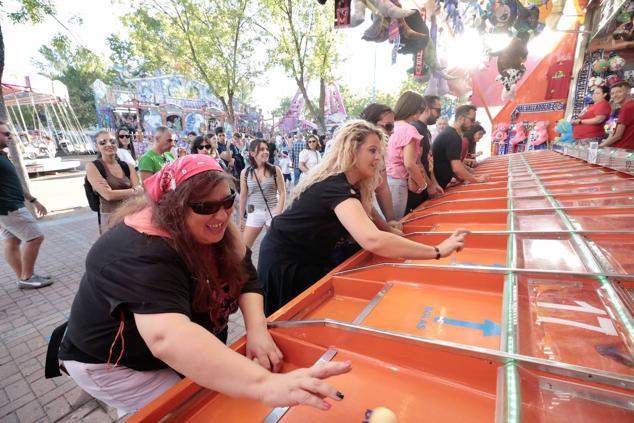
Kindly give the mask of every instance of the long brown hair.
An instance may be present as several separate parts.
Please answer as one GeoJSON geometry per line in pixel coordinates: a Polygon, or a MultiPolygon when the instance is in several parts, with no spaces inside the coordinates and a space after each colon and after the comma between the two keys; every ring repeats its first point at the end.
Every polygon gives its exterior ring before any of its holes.
{"type": "Polygon", "coordinates": [[[194,284],[194,294],[192,304],[193,310],[197,312],[209,311],[214,318],[220,311],[220,303],[215,299],[222,298],[222,290],[227,287],[230,296],[237,297],[247,278],[247,272],[242,263],[246,251],[238,230],[232,222],[230,222],[221,241],[210,245],[201,245],[195,241],[187,227],[185,217],[191,203],[203,200],[218,186],[225,181],[233,190],[232,177],[224,172],[214,171],[206,171],[194,176],[180,184],[175,190],[165,193],[157,205],[143,197],[128,203],[115,213],[113,225],[120,222],[128,215],[148,207],[152,207],[153,223],[170,233],[171,239],[165,239],[186,264],[194,284]]]}

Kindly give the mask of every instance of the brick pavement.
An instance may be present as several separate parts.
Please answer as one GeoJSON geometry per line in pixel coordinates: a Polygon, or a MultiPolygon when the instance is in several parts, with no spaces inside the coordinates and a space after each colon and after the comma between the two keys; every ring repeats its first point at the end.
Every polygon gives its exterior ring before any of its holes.
{"type": "MultiPolygon", "coordinates": [[[[67,319],[73,298],[84,270],[85,255],[98,236],[97,230],[96,215],[88,210],[73,215],[40,222],[45,238],[36,266],[38,272],[52,276],[56,282],[51,286],[38,290],[18,290],[15,284],[15,275],[3,259],[0,263],[0,423],[11,422],[116,422],[116,412],[85,393],[66,376],[48,380],[44,379],[44,364],[48,339],[53,329],[67,319]]],[[[237,313],[230,317],[229,343],[239,338],[245,332],[241,315],[237,313]]],[[[256,243],[253,256],[257,258],[258,247],[256,243]]]]}

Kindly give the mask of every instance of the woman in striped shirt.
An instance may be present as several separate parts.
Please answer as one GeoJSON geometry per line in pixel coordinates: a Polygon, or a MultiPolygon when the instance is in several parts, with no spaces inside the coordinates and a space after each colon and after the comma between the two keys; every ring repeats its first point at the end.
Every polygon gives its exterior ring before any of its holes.
{"type": "Polygon", "coordinates": [[[239,210],[240,222],[240,227],[243,232],[243,240],[250,249],[264,226],[269,227],[273,217],[281,213],[284,207],[286,193],[283,176],[280,168],[268,163],[269,153],[267,141],[261,139],[256,139],[250,143],[248,150],[249,166],[240,173],[240,206],[239,210]],[[244,218],[246,209],[247,214],[246,225],[244,218]]]}

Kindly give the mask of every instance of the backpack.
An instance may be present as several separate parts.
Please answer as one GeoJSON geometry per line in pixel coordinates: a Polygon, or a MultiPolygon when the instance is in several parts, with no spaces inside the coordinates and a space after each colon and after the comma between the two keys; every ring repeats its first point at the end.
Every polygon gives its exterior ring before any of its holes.
{"type": "MultiPolygon", "coordinates": [[[[90,209],[98,213],[98,220],[100,224],[100,197],[98,193],[94,191],[92,186],[86,176],[84,179],[84,186],[86,197],[88,201],[90,209]]],[[[105,179],[106,177],[106,171],[104,166],[102,162],[98,159],[92,162],[95,166],[101,175],[105,179]]],[[[130,178],[130,169],[127,163],[117,159],[118,164],[120,165],[126,177],[130,178]]]]}

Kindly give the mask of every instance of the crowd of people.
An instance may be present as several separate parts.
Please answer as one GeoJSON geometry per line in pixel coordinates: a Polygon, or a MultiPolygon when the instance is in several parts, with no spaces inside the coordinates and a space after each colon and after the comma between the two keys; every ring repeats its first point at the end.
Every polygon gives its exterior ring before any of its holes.
{"type": "MultiPolygon", "coordinates": [[[[476,145],[486,131],[476,120],[476,108],[468,103],[457,107],[451,123],[441,121],[441,98],[405,91],[394,105],[369,104],[358,119],[349,120],[334,132],[332,138],[309,134],[276,135],[270,139],[234,133],[227,137],[222,126],[207,134],[188,133],[187,147],[177,147],[173,130],[162,126],[155,131],[152,147],[140,155],[135,151],[131,131],[123,127],[113,133],[103,130],[96,135],[99,158],[86,166],[87,181],[100,198],[101,235],[87,254],[86,267],[67,322],[52,337],[47,361],[63,367],[82,389],[119,410],[121,416],[138,410],[186,376],[202,386],[236,397],[250,398],[271,406],[304,404],[327,410],[332,406],[325,399],[342,400],[345,396],[323,380],[352,370],[351,362],[321,363],[284,374],[278,373],[284,356],[267,330],[266,319],[360,248],[384,257],[435,260],[462,250],[468,232],[460,229],[437,245],[425,245],[403,237],[401,218],[427,201],[442,195],[451,183],[487,181],[486,175],[475,175],[476,145]],[[241,309],[246,329],[246,356],[226,348],[229,315],[241,309]],[[257,268],[252,264],[251,247],[264,228],[257,268]],[[435,136],[429,127],[436,125],[435,136]]],[[[19,288],[39,288],[53,283],[49,278],[34,273],[35,258],[43,237],[23,203],[31,201],[40,214],[47,210],[18,184],[17,176],[0,181],[9,192],[1,202],[0,216],[7,260],[17,275],[19,288]]],[[[616,86],[610,94],[623,105],[616,132],[601,143],[610,145],[632,137],[629,104],[616,86]]],[[[575,125],[594,125],[603,119],[606,91],[596,90],[595,108],[575,125]]],[[[6,125],[0,123],[0,147],[5,147],[12,136],[6,125]]],[[[0,153],[0,172],[11,177],[12,164],[0,153]]]]}

